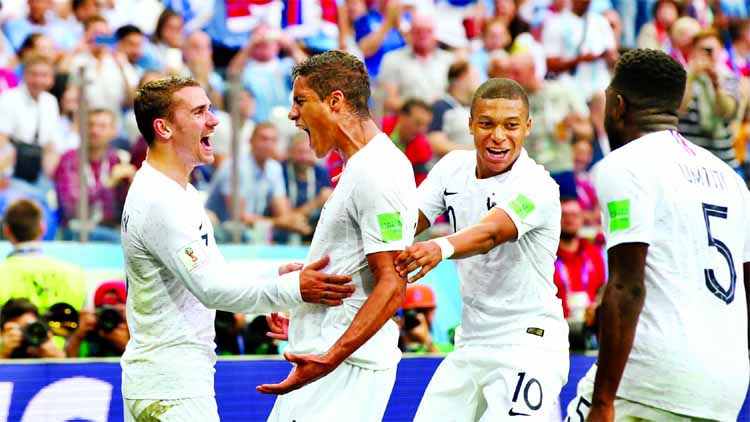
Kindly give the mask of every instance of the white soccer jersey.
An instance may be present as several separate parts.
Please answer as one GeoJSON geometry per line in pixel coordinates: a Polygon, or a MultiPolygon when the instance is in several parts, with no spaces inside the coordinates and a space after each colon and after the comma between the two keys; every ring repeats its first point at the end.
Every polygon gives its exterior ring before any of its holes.
{"type": "MultiPolygon", "coordinates": [[[[417,219],[416,189],[411,164],[386,135],[380,133],[348,160],[338,184],[323,208],[312,242],[307,261],[313,262],[325,256],[330,256],[330,263],[323,271],[336,274],[351,275],[357,291],[340,306],[330,307],[312,304],[303,304],[292,311],[289,330],[290,349],[295,353],[325,353],[346,330],[374,287],[374,277],[368,266],[367,255],[385,251],[403,250],[412,243],[417,219]]],[[[375,370],[395,367],[400,359],[401,353],[397,346],[399,331],[395,323],[389,320],[377,333],[345,360],[352,365],[375,370]]]]}
{"type": "Polygon", "coordinates": [[[215,309],[247,313],[261,313],[288,309],[302,302],[297,271],[280,278],[255,282],[250,275],[229,280],[227,266],[215,243],[212,226],[205,212],[200,198],[191,184],[185,188],[144,162],[129,190],[122,219],[122,243],[125,259],[128,292],[127,317],[131,337],[121,361],[123,370],[122,385],[123,397],[127,399],[177,399],[214,395],[213,378],[215,360],[214,327],[215,309]]]}
{"type": "Polygon", "coordinates": [[[455,231],[474,225],[494,207],[502,209],[511,217],[518,231],[518,239],[498,246],[487,253],[455,261],[460,277],[463,306],[461,328],[456,335],[456,347],[477,346],[495,346],[515,344],[530,344],[552,349],[568,349],[568,330],[553,280],[554,264],[560,233],[560,215],[559,188],[543,167],[537,164],[523,150],[510,171],[490,178],[476,179],[476,151],[453,151],[438,162],[418,189],[420,209],[429,221],[433,221],[447,210],[455,231]]]}
{"type": "Polygon", "coordinates": [[[631,142],[606,156],[595,168],[594,181],[603,215],[603,224],[609,248],[625,243],[645,243],[649,245],[645,270],[646,299],[637,326],[634,342],[617,394],[622,398],[685,415],[714,420],[735,420],[745,397],[749,378],[746,301],[742,264],[750,260],[750,195],[742,180],[726,165],[707,151],[687,141],[675,131],[663,131],[650,134],[631,142]]]}

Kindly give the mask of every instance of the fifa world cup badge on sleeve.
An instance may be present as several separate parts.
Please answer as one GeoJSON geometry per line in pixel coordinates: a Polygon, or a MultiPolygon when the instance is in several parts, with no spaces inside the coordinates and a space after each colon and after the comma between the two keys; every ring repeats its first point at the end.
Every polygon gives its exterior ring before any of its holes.
{"type": "Polygon", "coordinates": [[[629,228],[631,224],[630,219],[631,215],[630,210],[630,199],[614,201],[608,203],[607,206],[610,215],[609,230],[611,233],[619,230],[624,230],[629,228]]]}
{"type": "Polygon", "coordinates": [[[535,206],[533,202],[527,197],[521,194],[519,194],[516,198],[509,203],[509,207],[515,212],[519,219],[523,220],[524,219],[535,210],[535,206]]]}
{"type": "Polygon", "coordinates": [[[377,215],[378,222],[382,239],[384,242],[399,241],[403,239],[402,224],[401,217],[399,212],[394,212],[392,213],[386,213],[377,215]]]}
{"type": "Polygon", "coordinates": [[[182,262],[188,272],[192,272],[198,268],[208,260],[207,252],[202,242],[200,241],[195,241],[181,248],[177,252],[179,261],[182,262]]]}

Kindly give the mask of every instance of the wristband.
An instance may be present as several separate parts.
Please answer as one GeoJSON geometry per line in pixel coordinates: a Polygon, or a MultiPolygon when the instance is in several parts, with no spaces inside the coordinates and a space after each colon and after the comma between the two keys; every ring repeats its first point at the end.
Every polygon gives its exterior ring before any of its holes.
{"type": "Polygon", "coordinates": [[[455,250],[454,247],[449,240],[445,237],[439,237],[432,240],[441,248],[442,260],[449,259],[454,253],[455,250]]]}

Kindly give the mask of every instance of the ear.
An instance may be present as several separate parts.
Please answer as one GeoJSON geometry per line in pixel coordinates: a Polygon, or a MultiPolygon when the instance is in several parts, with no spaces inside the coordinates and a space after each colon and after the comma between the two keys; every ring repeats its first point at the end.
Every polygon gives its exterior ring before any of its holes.
{"type": "Polygon", "coordinates": [[[13,237],[9,227],[8,224],[4,223],[2,225],[2,229],[3,237],[8,240],[15,240],[13,237]]]}
{"type": "Polygon", "coordinates": [[[36,240],[43,238],[47,231],[47,226],[45,221],[43,220],[41,220],[40,225],[40,229],[38,237],[36,240]]]}
{"type": "Polygon", "coordinates": [[[326,101],[332,111],[340,111],[344,107],[345,97],[342,91],[336,90],[329,94],[326,101]]]}
{"type": "Polygon", "coordinates": [[[153,121],[153,127],[155,135],[160,138],[167,139],[171,139],[172,131],[167,122],[166,119],[158,118],[153,121]]]}
{"type": "Polygon", "coordinates": [[[529,116],[526,122],[525,132],[524,137],[528,137],[530,134],[532,127],[532,118],[529,116]]]}
{"type": "Polygon", "coordinates": [[[473,136],[474,135],[473,124],[473,119],[470,115],[468,122],[469,129],[469,133],[473,136]]]}
{"type": "Polygon", "coordinates": [[[622,96],[618,94],[616,97],[616,105],[613,111],[614,116],[617,120],[621,120],[625,114],[627,110],[627,104],[626,100],[622,96]]]}

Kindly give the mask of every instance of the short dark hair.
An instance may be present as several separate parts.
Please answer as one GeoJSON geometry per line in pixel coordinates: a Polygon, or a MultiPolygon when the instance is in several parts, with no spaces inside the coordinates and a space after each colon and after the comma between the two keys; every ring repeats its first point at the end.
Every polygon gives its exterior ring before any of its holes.
{"type": "Polygon", "coordinates": [[[425,101],[421,99],[417,98],[410,98],[405,101],[400,109],[400,114],[410,114],[411,110],[415,108],[420,108],[429,112],[432,113],[432,107],[425,101]]]}
{"type": "Polygon", "coordinates": [[[134,109],[137,125],[147,144],[151,146],[155,138],[155,133],[153,127],[153,121],[158,118],[172,118],[174,107],[173,95],[177,91],[186,87],[200,87],[200,84],[192,78],[172,76],[151,81],[147,83],[137,90],[134,102],[134,109]]]}
{"type": "Polygon", "coordinates": [[[682,101],[686,84],[686,73],[682,65],[669,55],[661,51],[652,49],[635,49],[624,53],[616,63],[612,80],[609,87],[636,106],[653,108],[663,112],[675,114],[682,101]]]}
{"type": "Polygon", "coordinates": [[[41,235],[42,209],[38,203],[29,199],[18,199],[10,204],[7,208],[3,219],[11,234],[17,242],[26,242],[35,240],[41,235]]]}
{"type": "Polygon", "coordinates": [[[320,54],[314,55],[295,66],[292,70],[293,79],[304,77],[311,88],[318,95],[321,100],[325,99],[328,95],[337,90],[341,91],[355,114],[363,119],[370,116],[368,105],[370,94],[370,84],[369,75],[363,62],[353,55],[336,50],[332,50],[320,54]]]}
{"type": "Polygon", "coordinates": [[[117,41],[120,41],[126,37],[132,34],[136,34],[143,35],[143,31],[135,25],[130,24],[126,24],[118,28],[115,33],[115,37],[117,41]]]}
{"type": "Polygon", "coordinates": [[[27,313],[33,313],[38,319],[39,315],[38,308],[32,302],[25,298],[11,298],[4,304],[0,310],[0,329],[4,328],[5,324],[9,321],[17,318],[27,313]]]}
{"type": "Polygon", "coordinates": [[[737,41],[741,39],[744,32],[750,29],[750,19],[746,18],[738,18],[730,20],[728,29],[729,31],[730,37],[733,42],[737,41]]]}
{"type": "Polygon", "coordinates": [[[470,111],[472,116],[474,110],[475,104],[478,99],[495,99],[522,100],[528,117],[529,106],[528,97],[526,91],[518,83],[511,79],[505,78],[490,78],[479,86],[475,92],[471,102],[471,107],[470,111]]]}
{"type": "Polygon", "coordinates": [[[470,69],[470,65],[468,61],[464,60],[459,60],[459,61],[452,63],[449,68],[447,76],[448,78],[448,83],[451,84],[458,79],[467,73],[470,69]]]}

